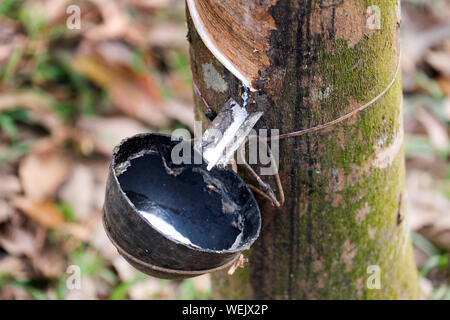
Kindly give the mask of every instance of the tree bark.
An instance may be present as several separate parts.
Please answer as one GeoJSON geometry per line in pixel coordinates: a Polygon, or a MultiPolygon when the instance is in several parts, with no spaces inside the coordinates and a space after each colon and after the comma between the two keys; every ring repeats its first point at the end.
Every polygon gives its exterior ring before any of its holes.
{"type": "MultiPolygon", "coordinates": [[[[238,299],[405,299],[419,297],[416,268],[413,259],[405,208],[403,133],[401,105],[401,80],[399,75],[392,88],[376,103],[352,117],[326,129],[306,135],[281,140],[279,171],[286,197],[286,204],[277,210],[265,198],[257,197],[262,213],[263,224],[260,237],[245,255],[249,260],[244,269],[238,269],[232,277],[220,272],[213,275],[213,294],[215,298],[238,299]],[[369,284],[373,265],[378,266],[380,273],[380,289],[372,288],[369,284]]],[[[260,128],[279,129],[281,134],[315,126],[336,119],[372,99],[385,89],[394,77],[399,57],[399,8],[396,0],[279,0],[266,7],[276,26],[267,39],[271,47],[266,52],[271,65],[259,71],[260,78],[255,84],[257,91],[252,93],[248,109],[264,111],[264,115],[258,124],[260,128]],[[368,28],[368,7],[374,5],[381,11],[379,29],[368,28]]],[[[231,96],[238,102],[243,91],[240,81],[219,63],[205,46],[194,28],[188,12],[188,20],[191,62],[194,82],[212,110],[207,110],[201,97],[195,91],[196,115],[206,124],[231,96]]],[[[236,1],[240,5],[269,2],[265,1],[236,1]]],[[[263,177],[276,190],[273,177],[263,177]]]]}

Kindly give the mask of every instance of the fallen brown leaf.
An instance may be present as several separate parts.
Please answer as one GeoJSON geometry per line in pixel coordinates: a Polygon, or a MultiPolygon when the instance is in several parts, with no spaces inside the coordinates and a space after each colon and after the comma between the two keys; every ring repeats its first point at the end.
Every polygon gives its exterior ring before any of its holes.
{"type": "Polygon", "coordinates": [[[125,0],[130,4],[132,4],[138,7],[140,7],[144,9],[153,9],[151,10],[157,9],[161,9],[169,7],[174,2],[171,0],[125,0]]]}
{"type": "Polygon", "coordinates": [[[425,56],[425,61],[441,74],[447,77],[450,77],[450,53],[449,53],[442,51],[432,51],[430,50],[425,56]]]}
{"type": "Polygon", "coordinates": [[[148,39],[149,43],[153,46],[162,47],[183,47],[187,46],[188,42],[186,40],[186,29],[184,26],[172,23],[167,23],[154,26],[150,29],[148,35],[148,39]]]}
{"type": "MultiPolygon", "coordinates": [[[[441,77],[437,79],[436,80],[436,81],[440,88],[443,93],[448,97],[450,97],[450,77],[446,78],[447,77],[441,77]]],[[[450,57],[449,58],[450,60],[450,57]]]]}
{"type": "Polygon", "coordinates": [[[122,42],[118,41],[104,41],[99,43],[94,47],[90,44],[83,44],[83,49],[88,51],[84,53],[91,54],[98,54],[104,59],[106,63],[115,65],[119,65],[131,67],[133,63],[135,57],[133,52],[129,46],[122,42]]]}
{"type": "Polygon", "coordinates": [[[423,236],[429,240],[438,248],[447,252],[450,252],[450,217],[447,217],[447,219],[440,219],[438,223],[434,223],[433,225],[424,228],[419,231],[423,236]]]}
{"type": "Polygon", "coordinates": [[[94,182],[95,184],[93,197],[94,199],[94,206],[96,210],[101,212],[103,206],[104,198],[104,191],[106,187],[106,183],[109,170],[109,159],[97,159],[92,161],[87,164],[94,178],[94,182]]]}
{"type": "Polygon", "coordinates": [[[15,50],[23,50],[27,42],[27,37],[20,33],[20,23],[14,20],[6,18],[7,17],[3,16],[0,22],[0,62],[5,63],[11,56],[15,50]]]}
{"type": "Polygon", "coordinates": [[[193,279],[194,281],[194,285],[197,290],[201,292],[205,292],[209,290],[211,287],[211,278],[210,274],[206,274],[202,275],[193,279]]]}
{"type": "Polygon", "coordinates": [[[107,156],[111,156],[113,149],[122,139],[139,133],[148,132],[148,129],[138,121],[127,117],[113,117],[109,118],[99,117],[92,117],[88,118],[85,118],[80,121],[78,125],[81,129],[85,130],[93,141],[95,150],[107,156]]]}
{"type": "Polygon", "coordinates": [[[0,175],[0,196],[3,197],[8,197],[21,192],[21,185],[19,179],[14,175],[0,175]]]}
{"type": "Polygon", "coordinates": [[[137,274],[137,270],[130,265],[122,256],[118,255],[112,260],[112,264],[117,272],[119,277],[123,282],[127,282],[132,280],[136,275],[137,274]]]}
{"type": "Polygon", "coordinates": [[[54,249],[45,248],[39,255],[35,255],[32,260],[32,263],[35,269],[42,275],[47,278],[58,278],[65,270],[65,264],[63,253],[58,251],[54,249]]]}
{"type": "Polygon", "coordinates": [[[423,299],[429,299],[433,291],[433,286],[432,282],[428,279],[423,277],[420,277],[419,282],[420,287],[423,299]]]}
{"type": "Polygon", "coordinates": [[[56,229],[61,226],[62,226],[65,220],[63,216],[55,204],[51,202],[31,199],[26,197],[17,196],[12,199],[12,203],[16,208],[20,210],[24,213],[30,218],[35,221],[40,225],[48,229],[56,229]]]}
{"type": "Polygon", "coordinates": [[[434,147],[441,150],[445,150],[449,145],[449,138],[448,134],[447,129],[437,118],[428,111],[423,108],[417,109],[416,119],[422,124],[427,132],[429,138],[434,147]]]}
{"type": "Polygon", "coordinates": [[[62,152],[58,150],[51,150],[47,152],[32,152],[22,159],[19,166],[19,176],[25,195],[30,198],[40,200],[52,198],[56,193],[57,190],[67,177],[70,169],[70,162],[62,152]]]}
{"type": "Polygon", "coordinates": [[[102,17],[103,23],[95,26],[86,32],[85,36],[91,40],[98,41],[108,39],[123,38],[137,45],[144,37],[143,30],[140,26],[133,23],[126,14],[126,11],[121,8],[121,4],[117,1],[105,0],[91,0],[98,8],[102,17]]]}
{"type": "Polygon", "coordinates": [[[10,205],[5,199],[0,198],[0,223],[2,223],[8,220],[14,214],[14,210],[10,205]]]}
{"type": "Polygon", "coordinates": [[[97,221],[97,225],[95,229],[91,234],[90,243],[94,248],[100,252],[102,256],[110,260],[114,260],[118,255],[117,250],[108,238],[104,230],[103,225],[100,219],[97,221]]]}
{"type": "Polygon", "coordinates": [[[149,82],[155,83],[148,76],[145,82],[141,79],[135,77],[129,71],[125,71],[117,67],[112,66],[105,63],[96,58],[84,56],[78,56],[71,61],[73,68],[107,90],[111,95],[115,105],[123,112],[128,115],[141,120],[153,126],[160,127],[165,127],[169,125],[170,119],[165,113],[158,100],[161,99],[155,95],[160,90],[149,90],[149,82]]]}
{"type": "Polygon", "coordinates": [[[171,118],[176,119],[181,122],[183,123],[193,130],[194,128],[194,122],[195,118],[193,110],[191,107],[178,101],[174,100],[167,100],[164,106],[165,113],[171,117],[171,118]]]}
{"type": "Polygon", "coordinates": [[[128,293],[130,297],[130,299],[137,300],[152,299],[161,289],[161,283],[155,278],[149,277],[136,283],[131,286],[128,293]]]}
{"type": "Polygon", "coordinates": [[[10,255],[16,256],[25,255],[31,257],[35,255],[40,249],[40,244],[35,240],[35,235],[28,230],[20,228],[10,228],[8,232],[4,234],[0,234],[0,246],[4,248],[10,255]]]}
{"type": "Polygon", "coordinates": [[[64,184],[59,193],[59,198],[67,204],[73,211],[77,221],[83,221],[89,218],[93,209],[94,183],[92,174],[88,167],[80,164],[74,167],[70,176],[66,183],[64,184]]]}
{"type": "Polygon", "coordinates": [[[0,292],[0,300],[31,300],[32,298],[30,294],[24,287],[9,285],[4,285],[6,286],[2,286],[2,290],[0,292]]]}
{"type": "MultiPolygon", "coordinates": [[[[449,120],[450,122],[450,98],[446,98],[448,99],[445,99],[444,104],[444,113],[446,116],[447,120],[449,120]]],[[[450,94],[449,95],[450,97],[450,94]]]]}
{"type": "Polygon", "coordinates": [[[5,110],[21,106],[33,111],[42,112],[47,111],[52,102],[52,100],[49,96],[37,94],[32,91],[22,91],[14,93],[6,93],[0,94],[0,110],[5,110]]]}
{"type": "Polygon", "coordinates": [[[50,95],[44,94],[37,94],[36,92],[29,90],[22,90],[17,92],[0,94],[0,111],[21,107],[26,108],[29,112],[29,116],[36,122],[41,124],[49,130],[53,138],[58,141],[62,141],[69,136],[70,132],[66,126],[64,125],[62,121],[50,108],[54,103],[53,99],[50,95]]]}
{"type": "Polygon", "coordinates": [[[79,241],[82,241],[89,242],[90,238],[92,234],[91,230],[87,227],[83,225],[74,223],[65,223],[63,227],[63,232],[69,234],[79,241]]]}
{"type": "Polygon", "coordinates": [[[9,255],[6,256],[0,259],[0,273],[12,277],[19,280],[23,280],[27,278],[28,274],[26,270],[25,264],[23,260],[20,258],[15,256],[9,255]]]}
{"type": "Polygon", "coordinates": [[[437,187],[433,185],[434,179],[428,173],[415,170],[409,170],[407,177],[407,186],[408,202],[407,207],[410,227],[414,231],[419,232],[423,235],[437,247],[442,250],[450,251],[450,201],[442,193],[435,189],[437,187]]]}
{"type": "Polygon", "coordinates": [[[419,29],[407,28],[406,25],[408,21],[405,21],[402,38],[403,42],[402,59],[402,69],[405,77],[403,78],[404,89],[409,90],[413,90],[415,85],[414,76],[417,70],[417,66],[431,47],[441,44],[446,39],[450,38],[450,24],[441,24],[431,28],[423,28],[419,29]]]}

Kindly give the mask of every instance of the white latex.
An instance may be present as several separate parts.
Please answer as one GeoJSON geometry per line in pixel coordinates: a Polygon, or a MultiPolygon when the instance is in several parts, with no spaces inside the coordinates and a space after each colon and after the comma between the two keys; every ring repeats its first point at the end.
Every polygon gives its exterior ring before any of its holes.
{"type": "Polygon", "coordinates": [[[156,229],[165,235],[171,238],[172,239],[177,240],[182,243],[191,245],[195,246],[191,241],[180,233],[171,225],[167,223],[167,222],[155,215],[144,211],[139,211],[142,216],[156,229]]]}
{"type": "MultiPolygon", "coordinates": [[[[221,110],[205,132],[200,143],[196,143],[196,149],[203,152],[203,157],[208,165],[206,170],[210,170],[217,165],[221,166],[225,166],[229,164],[235,152],[240,146],[248,135],[253,127],[262,115],[262,112],[257,112],[249,115],[245,108],[243,108],[231,98],[221,110]],[[218,131],[223,134],[218,138],[215,133],[218,131]]],[[[244,103],[248,97],[244,96],[244,103]]]]}
{"type": "Polygon", "coordinates": [[[205,149],[203,155],[204,159],[208,162],[207,170],[211,170],[217,163],[221,157],[224,152],[226,147],[229,146],[241,126],[246,119],[248,115],[247,111],[243,107],[242,109],[237,103],[232,109],[233,118],[233,122],[224,133],[222,138],[217,145],[213,148],[209,148],[205,149]]]}

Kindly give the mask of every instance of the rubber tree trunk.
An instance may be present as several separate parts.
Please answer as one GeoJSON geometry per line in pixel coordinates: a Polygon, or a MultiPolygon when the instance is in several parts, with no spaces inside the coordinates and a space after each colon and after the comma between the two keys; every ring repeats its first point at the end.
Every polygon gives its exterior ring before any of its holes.
{"type": "MultiPolygon", "coordinates": [[[[277,210],[266,199],[257,197],[262,213],[263,225],[260,237],[246,255],[249,260],[244,269],[238,269],[232,277],[220,272],[213,275],[213,294],[215,298],[236,299],[407,299],[420,297],[405,211],[405,176],[401,103],[402,96],[400,75],[392,88],[375,104],[347,120],[321,131],[280,141],[280,174],[286,196],[286,204],[277,210]],[[379,270],[379,287],[373,280],[379,270]]],[[[265,5],[276,26],[269,36],[270,48],[265,52],[271,64],[259,73],[261,77],[256,85],[258,90],[252,93],[249,109],[265,111],[259,123],[261,128],[279,129],[282,134],[314,126],[335,119],[369,101],[383,91],[395,75],[399,54],[399,8],[396,0],[278,0],[265,5]],[[372,14],[374,8],[380,12],[379,21],[372,14]],[[368,23],[378,23],[376,29],[368,23]]],[[[242,87],[239,80],[220,64],[205,46],[194,27],[188,13],[189,38],[193,79],[202,95],[213,111],[207,110],[200,96],[195,91],[197,117],[207,122],[224,104],[231,97],[241,102],[242,87]]],[[[235,2],[244,5],[269,2],[252,0],[235,2]]],[[[273,176],[264,178],[276,190],[273,176]]]]}

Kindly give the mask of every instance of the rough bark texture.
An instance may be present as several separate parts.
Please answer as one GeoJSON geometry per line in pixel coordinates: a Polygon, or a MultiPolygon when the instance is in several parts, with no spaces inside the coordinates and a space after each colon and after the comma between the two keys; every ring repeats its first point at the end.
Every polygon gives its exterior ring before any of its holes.
{"type": "MultiPolygon", "coordinates": [[[[316,133],[280,141],[280,173],[286,196],[286,204],[280,209],[275,209],[264,199],[258,198],[263,215],[263,226],[260,237],[248,253],[249,263],[230,277],[224,274],[213,274],[215,298],[334,299],[380,299],[419,298],[417,275],[413,260],[405,209],[403,134],[401,108],[401,80],[399,76],[390,91],[377,103],[355,116],[339,124],[316,133]],[[370,275],[367,269],[370,265],[379,265],[381,273],[381,289],[369,289],[366,283],[370,275]]],[[[270,65],[261,75],[248,109],[265,111],[259,123],[261,128],[276,128],[285,133],[313,126],[332,120],[369,101],[384,89],[394,76],[399,54],[397,0],[280,0],[268,9],[278,28],[270,32],[270,65]],[[367,6],[378,5],[381,15],[381,30],[367,29],[367,6]]],[[[242,91],[239,81],[216,60],[202,43],[188,17],[191,60],[194,81],[214,111],[219,110],[230,96],[239,102],[242,91]]],[[[206,120],[215,114],[205,109],[200,97],[196,94],[197,117],[206,120]]],[[[265,179],[275,188],[273,177],[265,179]]]]}

